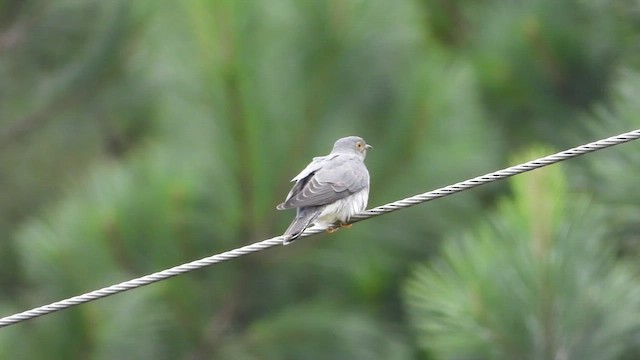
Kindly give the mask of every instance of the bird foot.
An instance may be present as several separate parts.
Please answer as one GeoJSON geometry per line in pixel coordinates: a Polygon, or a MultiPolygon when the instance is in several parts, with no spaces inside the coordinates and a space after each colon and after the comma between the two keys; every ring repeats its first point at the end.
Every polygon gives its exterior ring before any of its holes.
{"type": "Polygon", "coordinates": [[[328,233],[333,233],[342,228],[349,228],[353,225],[352,224],[344,223],[340,223],[338,224],[332,225],[327,228],[326,231],[328,233]]]}

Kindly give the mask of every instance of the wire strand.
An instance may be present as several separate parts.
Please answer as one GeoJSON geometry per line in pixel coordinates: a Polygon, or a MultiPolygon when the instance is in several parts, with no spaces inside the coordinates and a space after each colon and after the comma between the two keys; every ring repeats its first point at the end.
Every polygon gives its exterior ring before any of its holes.
{"type": "MultiPolygon", "coordinates": [[[[640,138],[640,129],[625,133],[600,140],[500,170],[428,192],[389,203],[363,212],[352,217],[351,224],[443,197],[474,188],[489,183],[546,166],[592,152],[631,141],[640,138]]],[[[231,250],[127,281],[49,304],[9,316],[0,318],[0,328],[28,320],[112,295],[144,286],[182,274],[273,247],[282,244],[284,237],[279,236],[231,250]]],[[[321,228],[311,228],[304,231],[301,237],[307,237],[323,232],[321,228]]]]}

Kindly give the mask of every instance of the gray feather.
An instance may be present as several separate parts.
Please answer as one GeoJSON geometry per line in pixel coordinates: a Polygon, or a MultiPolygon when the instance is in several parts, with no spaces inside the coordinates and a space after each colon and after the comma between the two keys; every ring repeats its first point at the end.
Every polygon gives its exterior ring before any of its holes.
{"type": "Polygon", "coordinates": [[[350,154],[337,154],[337,156],[332,157],[330,161],[324,161],[319,164],[319,168],[296,183],[284,203],[278,205],[278,209],[285,209],[309,206],[319,206],[328,204],[344,198],[361,190],[368,185],[369,181],[368,173],[363,162],[354,155],[350,154]]]}
{"type": "Polygon", "coordinates": [[[320,212],[318,208],[301,208],[297,210],[296,216],[283,235],[286,238],[283,242],[285,245],[293,241],[299,237],[309,225],[313,222],[320,212]]]}

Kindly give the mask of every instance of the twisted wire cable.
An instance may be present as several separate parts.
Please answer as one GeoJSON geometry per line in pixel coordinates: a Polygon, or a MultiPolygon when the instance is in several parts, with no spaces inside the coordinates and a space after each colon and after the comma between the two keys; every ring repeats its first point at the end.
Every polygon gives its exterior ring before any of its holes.
{"type": "MultiPolygon", "coordinates": [[[[492,182],[536,169],[598,150],[625,143],[640,138],[640,129],[625,133],[600,140],[517,165],[431,191],[389,203],[363,212],[353,216],[350,222],[354,223],[450,195],[492,182]]],[[[92,301],[112,295],[144,286],[205,267],[252,253],[264,250],[282,244],[283,236],[277,236],[272,238],[187,263],[154,273],[49,304],[9,316],[0,318],[0,328],[92,301]]],[[[307,237],[323,232],[321,228],[311,228],[304,231],[301,237],[307,237]]]]}

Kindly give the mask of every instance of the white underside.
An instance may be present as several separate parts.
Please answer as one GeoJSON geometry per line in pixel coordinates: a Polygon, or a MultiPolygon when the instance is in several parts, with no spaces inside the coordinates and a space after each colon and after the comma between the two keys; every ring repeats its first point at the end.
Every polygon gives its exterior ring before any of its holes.
{"type": "Polygon", "coordinates": [[[314,227],[320,227],[324,229],[339,221],[344,223],[348,221],[352,215],[365,211],[368,201],[369,192],[368,187],[345,198],[339,200],[325,207],[314,222],[314,227]]]}

